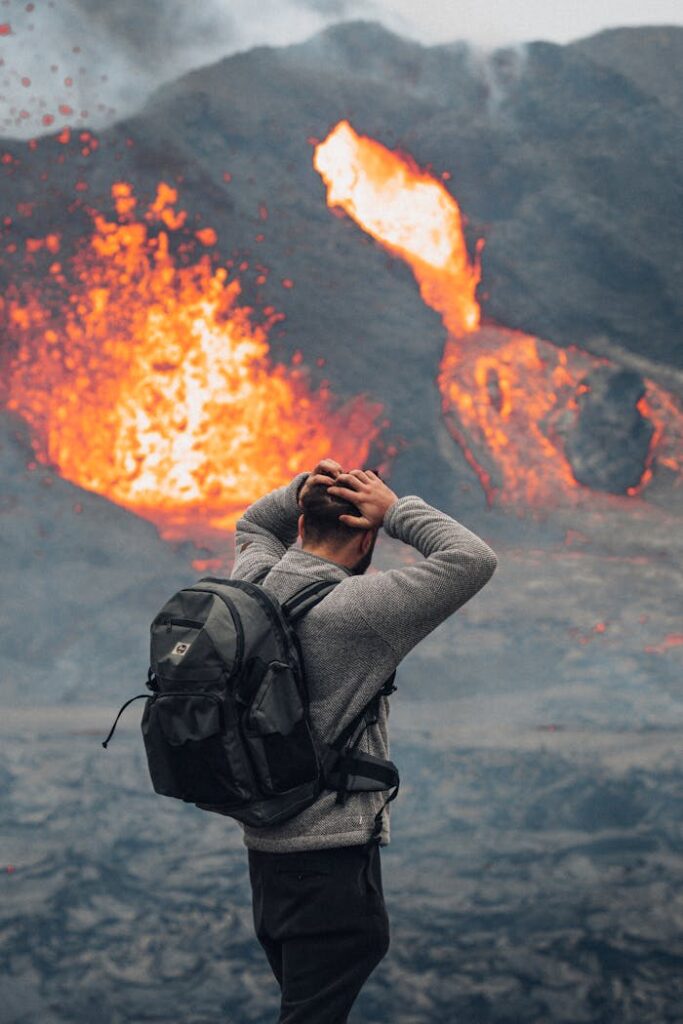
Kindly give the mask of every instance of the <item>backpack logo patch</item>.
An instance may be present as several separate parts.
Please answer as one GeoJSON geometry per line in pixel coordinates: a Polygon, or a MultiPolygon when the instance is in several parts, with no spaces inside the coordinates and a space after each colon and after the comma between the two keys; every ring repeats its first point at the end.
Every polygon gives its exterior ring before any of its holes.
{"type": "Polygon", "coordinates": [[[190,647],[190,643],[178,642],[173,649],[171,653],[173,655],[182,656],[186,654],[190,647]]]}

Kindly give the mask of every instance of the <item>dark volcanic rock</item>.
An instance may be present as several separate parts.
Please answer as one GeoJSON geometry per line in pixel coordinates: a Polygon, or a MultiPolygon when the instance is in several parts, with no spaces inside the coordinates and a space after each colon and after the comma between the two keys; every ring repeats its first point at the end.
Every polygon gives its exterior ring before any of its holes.
{"type": "Polygon", "coordinates": [[[653,424],[641,414],[637,404],[644,394],[644,381],[635,371],[600,367],[586,376],[579,384],[578,395],[579,415],[565,439],[565,450],[571,464],[574,475],[579,482],[594,489],[626,494],[627,489],[638,484],[644,472],[646,458],[654,429],[653,424]]]}

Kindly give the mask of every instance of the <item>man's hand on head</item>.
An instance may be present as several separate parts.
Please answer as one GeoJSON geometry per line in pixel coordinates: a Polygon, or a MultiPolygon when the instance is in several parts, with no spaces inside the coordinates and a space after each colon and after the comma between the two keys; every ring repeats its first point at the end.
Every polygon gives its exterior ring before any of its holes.
{"type": "Polygon", "coordinates": [[[382,526],[386,513],[399,498],[372,470],[357,470],[347,473],[339,472],[328,489],[329,493],[353,503],[361,513],[360,517],[343,514],[339,516],[340,521],[351,527],[362,529],[377,529],[382,526]]]}
{"type": "Polygon", "coordinates": [[[331,458],[327,458],[320,461],[304,482],[299,491],[298,498],[298,502],[301,507],[303,498],[308,488],[321,484],[328,485],[332,484],[343,471],[341,465],[331,458]]]}

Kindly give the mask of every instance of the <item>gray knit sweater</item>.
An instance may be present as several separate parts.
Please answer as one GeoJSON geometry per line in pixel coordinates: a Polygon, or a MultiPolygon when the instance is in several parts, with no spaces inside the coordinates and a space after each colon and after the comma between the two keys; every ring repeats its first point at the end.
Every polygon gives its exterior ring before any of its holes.
{"type": "MultiPolygon", "coordinates": [[[[310,698],[310,718],[314,733],[322,742],[330,742],[362,710],[413,647],[479,591],[490,578],[496,566],[496,556],[489,546],[458,522],[414,496],[400,498],[387,513],[383,525],[387,534],[414,547],[425,559],[417,564],[384,572],[353,576],[346,568],[295,547],[298,515],[297,493],[307,474],[301,474],[289,485],[272,492],[250,506],[237,524],[234,578],[251,580],[268,567],[264,587],[282,602],[313,580],[337,580],[340,584],[304,617],[298,628],[310,698]]],[[[388,794],[375,792],[351,794],[344,805],[335,804],[336,793],[326,790],[312,806],[278,827],[244,829],[244,841],[249,848],[272,852],[287,852],[362,844],[371,837],[375,817],[388,794]]],[[[389,699],[382,697],[378,723],[367,730],[359,748],[381,758],[389,758],[387,724],[389,699]]],[[[388,806],[383,813],[382,845],[389,843],[388,806]]]]}

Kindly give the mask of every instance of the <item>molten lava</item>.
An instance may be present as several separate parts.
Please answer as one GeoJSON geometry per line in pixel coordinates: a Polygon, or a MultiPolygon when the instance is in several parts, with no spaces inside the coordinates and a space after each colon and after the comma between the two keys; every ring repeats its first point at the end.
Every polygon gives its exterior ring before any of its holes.
{"type": "Polygon", "coordinates": [[[368,233],[392,253],[405,259],[413,269],[425,303],[440,313],[449,332],[457,336],[475,330],[479,325],[481,313],[474,294],[480,278],[479,266],[470,263],[463,235],[461,215],[458,205],[440,183],[414,165],[408,158],[391,152],[373,139],[357,135],[348,122],[342,121],[315,150],[314,165],[326,183],[328,206],[340,206],[368,233]]]}
{"type": "MultiPolygon", "coordinates": [[[[26,250],[50,258],[51,285],[40,290],[16,287],[0,303],[14,355],[9,368],[9,408],[18,411],[32,426],[39,459],[54,464],[63,477],[153,520],[167,539],[209,540],[212,532],[231,528],[247,504],[332,453],[347,465],[362,465],[378,432],[379,406],[359,397],[337,408],[326,385],[312,391],[302,366],[273,365],[269,357],[268,330],[280,317],[271,309],[264,311],[265,321],[255,325],[251,310],[239,304],[240,284],[206,254],[189,264],[185,213],[176,208],[177,192],[161,184],[154,202],[139,218],[131,185],[119,183],[112,189],[118,217],[113,221],[92,210],[93,234],[78,250],[66,269],[58,259],[60,240],[54,235],[31,241],[26,250]]],[[[196,234],[203,247],[217,241],[211,228],[196,234]]]]}
{"type": "MultiPolygon", "coordinates": [[[[458,204],[445,187],[404,155],[388,150],[375,140],[357,135],[348,122],[342,120],[315,150],[314,164],[327,186],[327,205],[340,208],[391,253],[404,259],[414,272],[424,301],[441,314],[448,336],[438,378],[446,424],[479,479],[488,499],[523,504],[547,503],[561,496],[573,501],[591,491],[577,483],[563,449],[561,429],[577,412],[577,396],[584,387],[582,376],[605,361],[573,347],[563,351],[548,342],[498,326],[482,327],[476,293],[481,267],[468,256],[458,204]]],[[[646,392],[637,408],[655,424],[645,471],[639,484],[628,491],[636,494],[651,478],[654,458],[677,474],[682,468],[683,417],[670,395],[647,379],[646,392]]]]}

